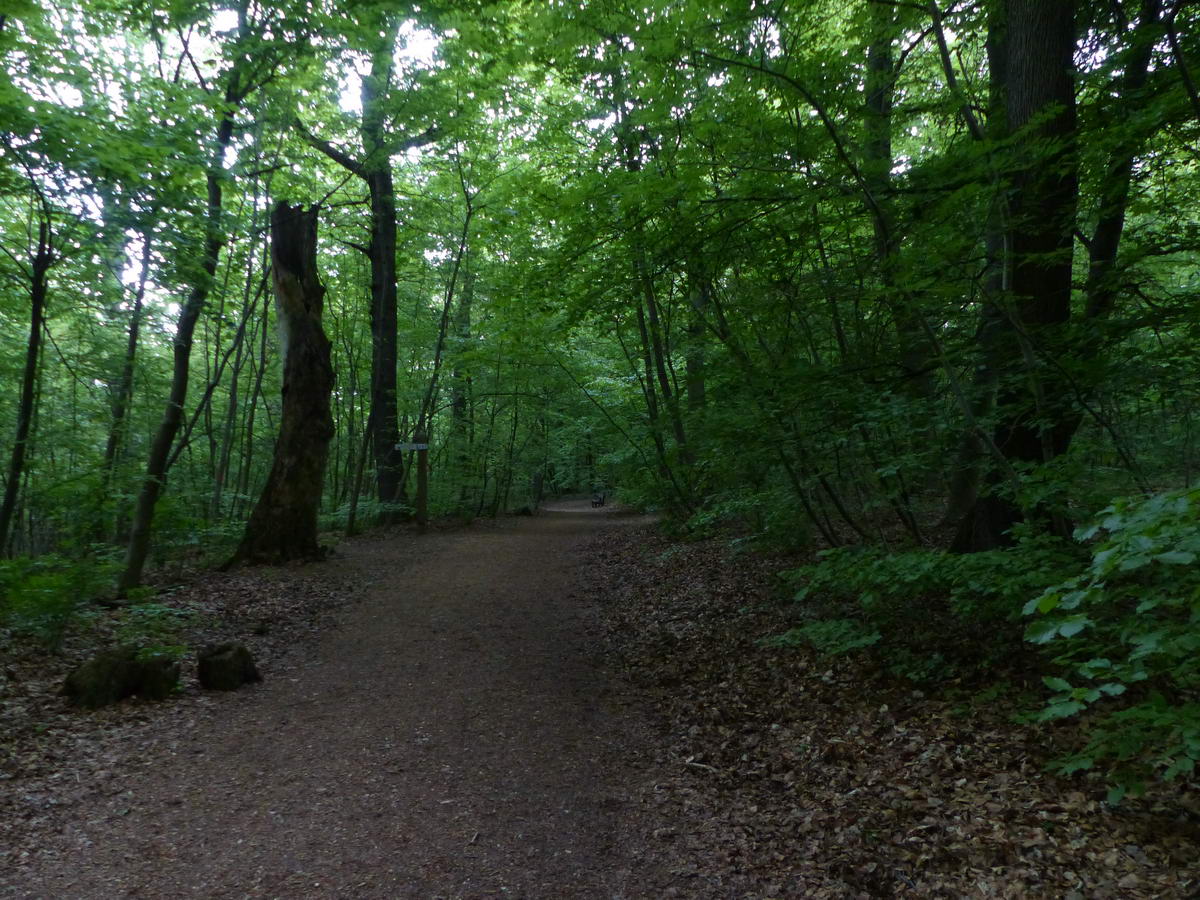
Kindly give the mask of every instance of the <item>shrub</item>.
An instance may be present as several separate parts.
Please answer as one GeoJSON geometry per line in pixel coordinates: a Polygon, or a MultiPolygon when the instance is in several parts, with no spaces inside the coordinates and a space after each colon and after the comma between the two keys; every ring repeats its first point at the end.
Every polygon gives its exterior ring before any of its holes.
{"type": "Polygon", "coordinates": [[[1021,642],[1021,609],[1028,596],[1067,574],[1080,557],[1066,542],[1047,537],[1026,535],[1014,547],[968,555],[926,550],[894,552],[872,547],[841,548],[824,552],[817,563],[784,574],[785,579],[796,587],[794,598],[819,620],[798,630],[796,636],[821,649],[825,645],[842,648],[832,652],[847,652],[856,647],[835,638],[853,621],[861,636],[876,635],[874,640],[857,643],[857,647],[875,646],[894,673],[921,681],[954,676],[965,666],[984,668],[1021,642]],[[958,648],[957,664],[947,658],[958,648]],[[827,631],[811,631],[815,625],[827,631]]]}
{"type": "Polygon", "coordinates": [[[1126,792],[1141,793],[1148,778],[1172,779],[1193,773],[1200,758],[1200,568],[1196,564],[1200,551],[1200,488],[1118,501],[1101,512],[1097,522],[1076,532],[1077,540],[1093,542],[1090,564],[1081,572],[1043,591],[1026,605],[1025,614],[1038,616],[1026,629],[1026,639],[1054,650],[1063,675],[1044,679],[1053,694],[1038,718],[1049,721],[1077,715],[1100,702],[1125,695],[1119,708],[1091,718],[1086,746],[1056,764],[1065,773],[1102,766],[1115,784],[1110,799],[1116,803],[1126,792]]]}
{"type": "Polygon", "coordinates": [[[16,633],[34,638],[48,651],[57,652],[72,623],[86,614],[86,604],[106,592],[111,586],[115,570],[113,565],[46,554],[35,559],[12,559],[0,565],[0,624],[16,633]]]}
{"type": "Polygon", "coordinates": [[[768,646],[789,647],[808,645],[827,655],[840,655],[870,646],[878,642],[881,636],[879,632],[871,629],[858,620],[846,619],[825,619],[792,629],[765,642],[768,646]]]}
{"type": "Polygon", "coordinates": [[[154,602],[145,602],[133,605],[122,611],[117,632],[122,643],[139,647],[139,659],[145,661],[151,658],[162,657],[178,660],[187,655],[189,649],[183,636],[183,631],[197,619],[195,613],[154,602]]]}

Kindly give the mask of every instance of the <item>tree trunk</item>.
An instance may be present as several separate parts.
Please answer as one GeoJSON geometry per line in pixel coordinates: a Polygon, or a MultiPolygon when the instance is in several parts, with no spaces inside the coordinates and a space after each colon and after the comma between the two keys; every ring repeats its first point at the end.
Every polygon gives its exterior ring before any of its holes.
{"type": "Polygon", "coordinates": [[[706,363],[704,347],[704,333],[703,322],[699,314],[693,311],[687,326],[688,348],[685,361],[685,380],[688,413],[695,415],[703,412],[706,404],[706,363]]]}
{"type": "MultiPolygon", "coordinates": [[[[371,72],[362,80],[361,99],[363,108],[360,133],[364,156],[358,160],[306,131],[300,121],[295,122],[309,144],[364,181],[369,190],[371,215],[369,244],[364,249],[371,267],[371,313],[372,355],[371,396],[372,418],[371,443],[375,461],[378,498],[382,504],[396,504],[402,501],[404,474],[402,453],[395,448],[399,440],[397,393],[397,376],[396,203],[390,156],[431,142],[437,130],[431,127],[416,137],[397,142],[390,139],[384,127],[390,113],[391,86],[395,37],[399,22],[395,16],[385,12],[377,27],[381,39],[372,52],[371,72]]],[[[384,510],[385,521],[395,517],[396,511],[384,510]]]]}
{"type": "Polygon", "coordinates": [[[44,219],[39,223],[37,247],[31,260],[30,277],[30,328],[18,410],[16,435],[10,458],[3,499],[0,505],[0,553],[5,551],[8,544],[31,431],[41,342],[45,324],[45,308],[47,293],[48,272],[55,261],[49,222],[44,219]]]}
{"type": "Polygon", "coordinates": [[[270,330],[270,311],[271,305],[264,296],[261,320],[258,327],[258,347],[257,358],[251,357],[252,383],[248,398],[248,406],[242,431],[242,457],[237,480],[237,498],[231,510],[231,518],[239,515],[249,494],[255,454],[255,428],[259,403],[263,396],[262,384],[267,366],[268,354],[268,334],[270,330]]]}
{"type": "Polygon", "coordinates": [[[240,562],[275,564],[296,560],[314,560],[322,556],[318,540],[318,513],[329,446],[334,433],[330,399],[334,378],[331,363],[331,345],[322,328],[324,288],[318,277],[316,261],[318,208],[290,207],[282,201],[274,209],[271,220],[272,268],[284,370],[280,432],[275,448],[273,464],[262,494],[250,517],[241,544],[225,568],[240,562]]]}
{"type": "MultiPolygon", "coordinates": [[[[1078,421],[1069,402],[1069,390],[1051,366],[1038,363],[1038,358],[1056,360],[1068,350],[1064,344],[1070,311],[1073,236],[1078,192],[1073,57],[1075,47],[1073,2],[1042,3],[1037,0],[1006,0],[1007,53],[1006,122],[1014,135],[1024,130],[1025,141],[1018,154],[1009,201],[1008,238],[1011,262],[1011,299],[997,339],[1002,366],[997,397],[998,418],[992,441],[1010,462],[1035,466],[1052,460],[1066,451],[1078,421]]],[[[1002,493],[1000,474],[994,470],[988,477],[988,490],[978,498],[957,532],[951,548],[962,552],[990,549],[1011,542],[1010,529],[1026,517],[1019,498],[1002,493]]],[[[1047,508],[1038,514],[1048,516],[1056,534],[1069,531],[1060,509],[1047,508]]]]}
{"type": "MultiPolygon", "coordinates": [[[[978,500],[988,455],[985,436],[980,433],[975,423],[986,420],[994,407],[998,370],[1003,361],[998,358],[998,335],[1006,323],[1003,300],[1009,288],[1010,275],[1006,225],[1006,201],[998,189],[990,201],[985,237],[985,259],[982,283],[982,307],[979,325],[974,339],[979,355],[972,377],[972,393],[966,398],[965,427],[949,483],[947,506],[942,525],[958,525],[972,512],[978,500]]],[[[1007,55],[1006,29],[1002,10],[993,6],[989,10],[986,44],[989,75],[988,111],[986,126],[971,129],[977,140],[997,146],[1007,135],[1006,87],[1007,55]]],[[[951,64],[947,55],[943,62],[948,68],[951,64]]]]}
{"type": "MultiPolygon", "coordinates": [[[[266,266],[258,267],[254,255],[250,255],[243,284],[243,298],[238,331],[232,348],[234,353],[228,396],[221,428],[211,503],[211,517],[221,518],[224,492],[229,485],[239,412],[241,405],[240,389],[244,364],[251,352],[246,349],[245,337],[255,316],[260,296],[266,301],[266,266]],[[257,277],[257,271],[263,271],[262,277],[257,277]]],[[[255,227],[261,227],[260,214],[255,213],[255,227]]],[[[217,381],[221,376],[225,365],[223,361],[218,370],[217,381]]],[[[255,196],[256,204],[263,197],[256,189],[255,196]]]]}
{"type": "MultiPolygon", "coordinates": [[[[1143,148],[1145,136],[1118,124],[1117,143],[1108,160],[1100,186],[1098,220],[1089,245],[1089,264],[1085,290],[1086,304],[1085,315],[1090,320],[1106,316],[1116,300],[1117,288],[1113,276],[1124,227],[1135,155],[1143,148]]],[[[1146,85],[1154,44],[1161,34],[1160,20],[1163,0],[1143,0],[1120,86],[1120,103],[1126,106],[1142,101],[1141,93],[1146,85]]]]}
{"type": "Polygon", "coordinates": [[[111,405],[112,417],[104,457],[104,486],[107,491],[113,479],[124,440],[126,426],[125,422],[132,395],[137,350],[139,343],[144,301],[152,249],[151,231],[147,228],[142,234],[143,248],[139,277],[129,321],[125,352],[122,364],[122,371],[116,384],[111,405]]]}
{"type": "MultiPolygon", "coordinates": [[[[868,13],[871,32],[867,55],[864,114],[863,181],[868,194],[866,206],[872,222],[879,279],[885,301],[893,311],[901,364],[905,376],[900,389],[913,399],[926,401],[935,394],[930,362],[931,349],[920,323],[922,314],[917,296],[896,279],[902,238],[897,228],[893,197],[892,170],[894,164],[892,111],[897,71],[893,50],[902,33],[895,4],[881,0],[868,0],[868,13]]],[[[927,441],[931,430],[922,429],[919,440],[927,441]]]]}
{"type": "Polygon", "coordinates": [[[353,536],[359,533],[357,522],[357,512],[359,499],[361,494],[367,457],[370,449],[371,414],[368,413],[360,446],[357,461],[352,475],[345,532],[346,536],[353,536]]]}
{"type": "MultiPolygon", "coordinates": [[[[370,318],[372,342],[371,404],[378,412],[373,420],[372,446],[375,460],[377,493],[381,504],[394,504],[398,501],[403,472],[403,455],[395,448],[399,438],[397,392],[397,301],[395,268],[396,230],[394,186],[388,157],[384,153],[378,163],[384,167],[368,172],[367,178],[371,199],[371,240],[368,254],[371,266],[372,297],[370,318]]],[[[392,520],[395,514],[384,509],[383,516],[386,522],[392,520]]],[[[364,111],[366,100],[368,78],[364,79],[364,111]]]]}
{"type": "Polygon", "coordinates": [[[214,280],[224,239],[220,221],[222,209],[222,184],[225,178],[224,155],[232,141],[234,121],[237,109],[244,97],[239,86],[238,71],[235,67],[225,94],[225,112],[220,120],[207,176],[207,200],[204,254],[190,292],[181,312],[173,347],[173,372],[170,392],[163,416],[151,446],[146,472],[135,508],[124,568],[118,582],[118,593],[122,595],[139,585],[150,546],[151,530],[156,504],[164,488],[171,449],[183,418],[183,408],[187,395],[193,334],[214,280]]]}
{"type": "Polygon", "coordinates": [[[659,317],[656,293],[645,250],[643,232],[639,225],[635,231],[635,268],[645,304],[649,341],[649,350],[652,356],[654,373],[657,379],[663,404],[666,408],[680,457],[686,466],[692,462],[680,409],[667,372],[664,334],[659,317]]]}
{"type": "Polygon", "coordinates": [[[463,277],[463,287],[454,316],[454,328],[456,348],[456,358],[451,373],[451,417],[450,444],[453,454],[454,478],[457,482],[457,505],[460,511],[466,512],[470,507],[468,485],[471,460],[473,421],[470,399],[471,375],[464,369],[462,358],[468,352],[471,341],[471,313],[474,291],[475,274],[468,260],[463,277]]]}

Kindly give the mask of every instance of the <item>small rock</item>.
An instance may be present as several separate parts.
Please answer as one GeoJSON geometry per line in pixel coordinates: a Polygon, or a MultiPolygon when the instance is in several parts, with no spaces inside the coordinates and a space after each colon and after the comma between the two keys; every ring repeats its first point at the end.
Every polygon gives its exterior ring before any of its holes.
{"type": "Polygon", "coordinates": [[[256,667],[250,651],[241,643],[229,642],[206,648],[198,654],[198,674],[200,685],[206,689],[227,691],[239,689],[244,684],[262,681],[261,676],[256,667]]]}

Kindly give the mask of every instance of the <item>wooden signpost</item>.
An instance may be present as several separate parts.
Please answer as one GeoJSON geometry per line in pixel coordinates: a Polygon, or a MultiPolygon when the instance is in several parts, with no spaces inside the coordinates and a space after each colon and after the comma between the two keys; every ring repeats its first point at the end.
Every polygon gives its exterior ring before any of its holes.
{"type": "Polygon", "coordinates": [[[424,435],[413,435],[418,440],[396,444],[396,449],[405,452],[415,451],[417,455],[417,482],[415,503],[416,507],[416,522],[420,531],[424,531],[428,523],[428,454],[429,446],[424,435]]]}

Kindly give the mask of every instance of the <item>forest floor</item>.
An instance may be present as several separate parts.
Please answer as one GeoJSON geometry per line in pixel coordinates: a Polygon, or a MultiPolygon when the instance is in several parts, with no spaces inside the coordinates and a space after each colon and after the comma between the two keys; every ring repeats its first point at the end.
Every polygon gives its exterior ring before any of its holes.
{"type": "Polygon", "coordinates": [[[92,713],[70,710],[56,692],[66,669],[88,651],[76,636],[51,663],[3,635],[0,681],[0,898],[233,897],[323,898],[994,897],[1200,897],[1200,818],[1194,793],[1162,793],[1110,809],[1102,785],[1043,776],[1044,742],[982,703],[938,698],[881,679],[860,665],[760,643],[785,626],[771,576],[781,561],[731,553],[719,542],[671,544],[646,519],[580,502],[551,504],[542,514],[419,536],[403,533],[349,540],[323,565],[204,574],[162,599],[201,615],[193,641],[237,638],[251,646],[266,680],[234,694],[202,693],[190,673],[179,696],[160,704],[131,701],[92,713]]]}

